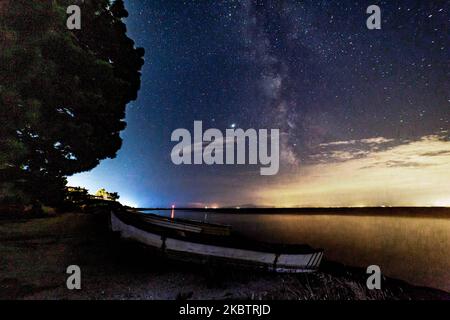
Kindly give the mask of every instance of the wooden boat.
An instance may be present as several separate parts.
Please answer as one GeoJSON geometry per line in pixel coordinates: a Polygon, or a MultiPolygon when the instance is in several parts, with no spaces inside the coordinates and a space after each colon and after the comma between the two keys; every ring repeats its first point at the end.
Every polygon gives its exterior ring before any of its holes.
{"type": "Polygon", "coordinates": [[[312,272],[317,270],[323,256],[323,251],[319,249],[314,249],[306,245],[277,245],[251,241],[238,235],[232,234],[230,226],[212,224],[180,219],[172,219],[159,216],[127,211],[111,212],[111,230],[120,234],[121,238],[133,240],[158,250],[172,258],[183,260],[207,263],[227,263],[278,272],[312,272]]]}
{"type": "Polygon", "coordinates": [[[161,216],[153,214],[140,214],[140,218],[144,221],[154,226],[170,229],[189,232],[221,236],[227,236],[231,235],[231,227],[226,225],[213,224],[209,223],[205,223],[193,220],[182,219],[178,218],[168,218],[161,216]]]}

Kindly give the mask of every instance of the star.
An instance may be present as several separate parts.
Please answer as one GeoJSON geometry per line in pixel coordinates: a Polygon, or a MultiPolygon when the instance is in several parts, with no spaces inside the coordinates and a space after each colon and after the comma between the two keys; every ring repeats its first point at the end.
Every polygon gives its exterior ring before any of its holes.
{"type": "MultiPolygon", "coordinates": [[[[365,23],[366,7],[359,1],[322,1],[300,2],[295,0],[265,1],[152,1],[126,0],[129,16],[126,21],[129,36],[146,51],[141,87],[137,99],[126,111],[127,128],[123,132],[123,145],[116,160],[103,161],[94,172],[98,177],[90,182],[103,181],[105,187],[119,192],[123,198],[140,199],[143,205],[158,205],[170,207],[171,203],[214,203],[219,195],[229,199],[229,204],[251,203],[246,192],[237,194],[229,186],[239,182],[244,173],[249,179],[245,189],[250,190],[259,183],[246,166],[179,167],[171,165],[167,158],[173,146],[169,133],[178,128],[191,128],[194,120],[204,120],[212,127],[268,129],[280,128],[280,167],[289,161],[301,165],[316,165],[314,150],[327,141],[351,141],[374,137],[410,141],[433,134],[440,128],[448,129],[450,100],[448,94],[448,48],[444,26],[447,21],[447,11],[439,4],[417,0],[410,0],[400,8],[398,4],[382,0],[383,32],[377,33],[368,31],[365,23]],[[222,169],[231,183],[223,183],[217,175],[222,169]],[[193,179],[200,179],[202,183],[192,184],[193,179]],[[120,167],[126,158],[128,167],[120,167]],[[133,173],[135,178],[129,178],[126,173],[133,173]]],[[[286,173],[301,169],[294,164],[286,173]]]]}

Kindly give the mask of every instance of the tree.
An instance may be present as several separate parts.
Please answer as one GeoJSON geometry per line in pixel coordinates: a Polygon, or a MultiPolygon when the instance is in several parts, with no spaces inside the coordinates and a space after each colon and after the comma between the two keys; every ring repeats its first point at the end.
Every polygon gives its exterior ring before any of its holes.
{"type": "Polygon", "coordinates": [[[107,193],[107,191],[103,188],[99,189],[95,194],[95,196],[105,198],[107,193]]]}
{"type": "Polygon", "coordinates": [[[113,193],[108,192],[103,188],[101,189],[100,189],[96,192],[95,196],[100,197],[101,197],[106,200],[116,201],[117,200],[120,198],[117,192],[113,192],[113,193]]]}
{"type": "Polygon", "coordinates": [[[120,197],[117,192],[111,192],[113,193],[109,193],[109,196],[110,200],[115,201],[117,201],[120,197]]]}
{"type": "Polygon", "coordinates": [[[86,202],[90,197],[87,189],[80,187],[67,187],[66,190],[66,199],[71,202],[74,203],[79,203],[86,202]]]}
{"type": "Polygon", "coordinates": [[[120,131],[125,128],[125,108],[127,103],[136,99],[140,84],[140,70],[143,64],[144,49],[134,47],[134,43],[126,34],[126,26],[121,20],[128,15],[122,0],[112,2],[105,0],[87,0],[79,3],[82,14],[82,30],[67,30],[66,23],[68,6],[74,4],[73,0],[30,1],[26,0],[4,0],[0,7],[0,201],[41,202],[51,204],[63,199],[66,176],[94,168],[103,158],[114,158],[121,145],[120,131]]]}

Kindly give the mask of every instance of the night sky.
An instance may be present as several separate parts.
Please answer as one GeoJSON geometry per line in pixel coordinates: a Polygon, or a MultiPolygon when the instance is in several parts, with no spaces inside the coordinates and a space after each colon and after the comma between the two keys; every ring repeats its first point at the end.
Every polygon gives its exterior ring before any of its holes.
{"type": "Polygon", "coordinates": [[[298,206],[425,205],[450,205],[450,100],[449,1],[161,1],[125,0],[130,15],[126,21],[129,36],[146,51],[139,99],[127,107],[127,129],[122,132],[123,145],[116,158],[104,160],[96,169],[69,178],[69,184],[84,186],[93,192],[102,187],[120,194],[122,203],[138,206],[235,206],[239,205],[298,206]],[[281,129],[280,172],[275,176],[259,176],[259,166],[173,165],[169,154],[176,143],[170,140],[171,132],[179,127],[193,131],[193,120],[202,120],[204,128],[275,128],[281,129]],[[372,4],[381,6],[382,30],[368,30],[366,8],[372,4]]]}

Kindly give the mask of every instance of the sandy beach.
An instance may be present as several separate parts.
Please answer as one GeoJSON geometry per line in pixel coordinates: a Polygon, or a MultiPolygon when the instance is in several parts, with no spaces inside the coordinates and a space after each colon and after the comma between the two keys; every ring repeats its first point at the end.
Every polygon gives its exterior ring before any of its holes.
{"type": "Polygon", "coordinates": [[[325,261],[319,273],[305,275],[260,273],[221,266],[193,265],[171,261],[134,243],[122,241],[115,238],[107,231],[107,214],[67,213],[58,216],[30,219],[13,219],[0,221],[0,299],[262,299],[291,299],[314,300],[330,299],[334,300],[349,299],[450,299],[450,294],[438,290],[413,286],[401,281],[387,278],[383,279],[382,290],[368,290],[365,285],[366,277],[363,269],[345,267],[339,264],[325,261]],[[66,268],[73,263],[81,267],[82,290],[68,290],[66,286],[66,268]]]}

